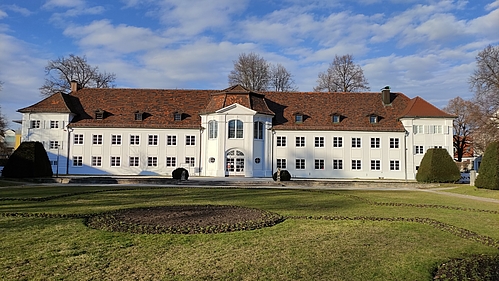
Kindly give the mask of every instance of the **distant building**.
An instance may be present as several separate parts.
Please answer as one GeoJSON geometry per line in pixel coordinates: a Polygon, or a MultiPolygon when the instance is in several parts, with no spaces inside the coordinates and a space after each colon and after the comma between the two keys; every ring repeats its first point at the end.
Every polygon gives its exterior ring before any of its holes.
{"type": "Polygon", "coordinates": [[[419,164],[426,150],[435,147],[443,147],[453,154],[452,125],[454,117],[440,110],[420,97],[411,99],[403,94],[384,89],[381,93],[267,92],[255,93],[238,85],[220,91],[212,90],[97,89],[80,89],[73,84],[73,91],[69,94],[57,93],[35,104],[19,110],[22,114],[22,141],[43,141],[54,168],[61,174],[168,175],[177,167],[187,167],[191,175],[217,177],[229,176],[268,177],[278,168],[286,169],[295,177],[307,178],[414,179],[419,164]]]}

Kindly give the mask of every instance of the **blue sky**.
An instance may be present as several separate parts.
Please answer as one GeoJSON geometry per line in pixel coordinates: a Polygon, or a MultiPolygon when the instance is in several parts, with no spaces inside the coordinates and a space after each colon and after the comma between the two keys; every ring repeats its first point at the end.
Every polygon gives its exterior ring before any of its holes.
{"type": "MultiPolygon", "coordinates": [[[[300,91],[313,91],[319,72],[325,71],[336,55],[350,54],[363,69],[372,91],[376,91],[389,84],[394,92],[402,92],[410,97],[420,96],[439,107],[445,106],[449,100],[457,96],[467,99],[473,97],[466,82],[475,68],[475,56],[489,44],[499,45],[499,0],[433,0],[423,1],[401,0],[310,0],[306,1],[298,0],[118,0],[113,1],[93,0],[1,0],[0,5],[0,81],[4,82],[0,97],[1,110],[9,121],[22,118],[16,110],[37,102],[41,99],[38,88],[43,85],[45,76],[44,69],[48,61],[69,54],[86,55],[89,63],[103,71],[116,73],[116,86],[126,88],[152,88],[225,89],[228,85],[227,77],[240,53],[255,52],[271,63],[280,63],[291,72],[300,91]]],[[[10,127],[15,128],[19,126],[10,122],[10,127]]]]}

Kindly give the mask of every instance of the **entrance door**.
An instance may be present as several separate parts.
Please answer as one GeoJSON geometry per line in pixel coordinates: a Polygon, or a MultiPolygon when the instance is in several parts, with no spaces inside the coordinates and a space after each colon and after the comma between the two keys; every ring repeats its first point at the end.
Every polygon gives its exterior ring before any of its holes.
{"type": "Polygon", "coordinates": [[[226,157],[226,173],[227,171],[229,176],[239,176],[244,175],[244,165],[245,161],[244,157],[244,153],[238,150],[231,150],[227,152],[226,157]]]}

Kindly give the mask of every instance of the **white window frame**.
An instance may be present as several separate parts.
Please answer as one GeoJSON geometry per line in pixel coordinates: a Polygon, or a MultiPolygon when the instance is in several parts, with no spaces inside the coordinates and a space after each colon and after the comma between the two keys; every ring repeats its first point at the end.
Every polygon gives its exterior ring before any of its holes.
{"type": "Polygon", "coordinates": [[[92,137],[92,145],[102,145],[103,141],[103,135],[101,134],[93,134],[92,137]]]}
{"type": "Polygon", "coordinates": [[[400,139],[398,138],[390,138],[390,149],[399,149],[400,147],[400,139]]]}
{"type": "Polygon", "coordinates": [[[158,165],[158,157],[156,156],[148,156],[147,165],[149,167],[157,167],[158,165]]]}
{"type": "Polygon", "coordinates": [[[208,138],[211,139],[216,139],[218,136],[218,122],[215,120],[210,120],[208,123],[208,138]]]}
{"type": "Polygon", "coordinates": [[[110,159],[110,166],[113,167],[120,167],[121,165],[121,157],[119,156],[111,156],[110,159]]]}
{"type": "Polygon", "coordinates": [[[41,126],[41,121],[39,120],[30,120],[30,129],[39,129],[41,126]]]}
{"type": "Polygon", "coordinates": [[[49,141],[49,149],[54,150],[59,148],[59,141],[58,141],[53,140],[49,141]]]}
{"type": "Polygon", "coordinates": [[[380,148],[380,144],[381,140],[379,137],[372,137],[371,139],[370,137],[371,148],[378,149],[380,148]]]}
{"type": "Polygon", "coordinates": [[[333,158],[332,163],[333,170],[343,170],[343,159],[334,159],[333,158]]]}
{"type": "Polygon", "coordinates": [[[140,145],[140,135],[130,135],[130,145],[136,146],[140,145]]]}
{"type": "Polygon", "coordinates": [[[333,137],[333,148],[342,148],[343,146],[343,137],[333,137]]]}
{"type": "Polygon", "coordinates": [[[185,163],[187,164],[191,167],[195,167],[195,157],[185,157],[185,163]]]}
{"type": "Polygon", "coordinates": [[[381,171],[381,160],[377,159],[372,159],[370,162],[370,167],[371,171],[381,171]]]}
{"type": "Polygon", "coordinates": [[[231,139],[243,139],[244,137],[244,124],[241,120],[237,119],[233,119],[228,122],[228,138],[231,139]]]}
{"type": "Polygon", "coordinates": [[[111,145],[121,145],[122,143],[122,135],[117,135],[113,134],[112,136],[111,134],[111,145]]]}
{"type": "Polygon", "coordinates": [[[83,156],[77,155],[76,157],[75,154],[72,158],[73,165],[71,166],[76,167],[82,167],[83,165],[83,156]]]}
{"type": "Polygon", "coordinates": [[[73,141],[74,144],[77,145],[83,145],[84,143],[84,135],[82,134],[74,134],[73,141]]]}
{"type": "Polygon", "coordinates": [[[166,167],[176,167],[176,157],[172,157],[168,156],[166,158],[166,167]]]}
{"type": "Polygon", "coordinates": [[[285,136],[277,136],[276,141],[276,146],[279,147],[286,147],[287,145],[287,137],[285,136]]]}
{"type": "Polygon", "coordinates": [[[351,140],[351,147],[354,148],[361,148],[362,146],[362,141],[360,137],[352,137],[351,140]]]}
{"type": "Polygon", "coordinates": [[[419,155],[425,154],[424,153],[424,146],[422,145],[415,145],[414,148],[414,154],[419,155]]]}
{"type": "Polygon", "coordinates": [[[358,159],[352,159],[351,162],[351,168],[352,170],[356,170],[357,171],[362,170],[362,161],[358,159]]]}
{"type": "Polygon", "coordinates": [[[393,171],[400,171],[400,160],[390,160],[390,170],[393,171]]]}
{"type": "Polygon", "coordinates": [[[140,165],[140,158],[137,156],[130,156],[129,159],[129,166],[132,167],[139,167],[140,165]]]}
{"type": "Polygon", "coordinates": [[[177,144],[177,135],[167,135],[167,140],[166,142],[167,146],[176,146],[177,144]]]}
{"type": "Polygon", "coordinates": [[[325,138],[320,136],[319,137],[315,137],[314,140],[314,147],[321,148],[325,147],[325,138]]]}
{"type": "Polygon", "coordinates": [[[264,130],[264,123],[260,121],[256,121],[255,123],[254,121],[254,139],[261,140],[263,140],[264,130]]]}
{"type": "Polygon", "coordinates": [[[91,162],[91,166],[94,167],[101,167],[102,165],[102,156],[92,156],[91,162]]]}
{"type": "Polygon", "coordinates": [[[196,139],[195,135],[186,135],[185,138],[185,142],[186,146],[195,146],[196,144],[196,139]]]}
{"type": "Polygon", "coordinates": [[[299,158],[295,159],[295,169],[298,170],[305,170],[306,168],[306,160],[302,158],[299,158]]]}
{"type": "Polygon", "coordinates": [[[276,159],[276,168],[285,169],[287,169],[287,165],[286,160],[285,158],[280,158],[276,159]]]}
{"type": "Polygon", "coordinates": [[[55,129],[59,128],[59,121],[57,120],[50,120],[50,129],[55,129]]]}
{"type": "Polygon", "coordinates": [[[305,137],[303,136],[298,136],[296,137],[295,138],[295,146],[298,147],[305,147],[306,143],[305,141],[305,137]]]}
{"type": "Polygon", "coordinates": [[[159,136],[156,134],[149,134],[148,137],[148,145],[151,146],[157,146],[159,141],[159,136]]]}
{"type": "Polygon", "coordinates": [[[314,159],[314,166],[315,170],[325,170],[325,160],[323,159],[314,159]]]}

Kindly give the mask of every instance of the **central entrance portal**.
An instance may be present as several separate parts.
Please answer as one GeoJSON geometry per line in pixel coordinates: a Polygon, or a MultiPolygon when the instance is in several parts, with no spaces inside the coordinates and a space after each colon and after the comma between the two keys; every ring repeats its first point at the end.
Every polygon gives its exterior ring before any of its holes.
{"type": "Polygon", "coordinates": [[[226,157],[226,172],[227,172],[229,176],[244,176],[244,165],[245,161],[244,157],[244,153],[238,150],[231,150],[227,152],[226,157]]]}

